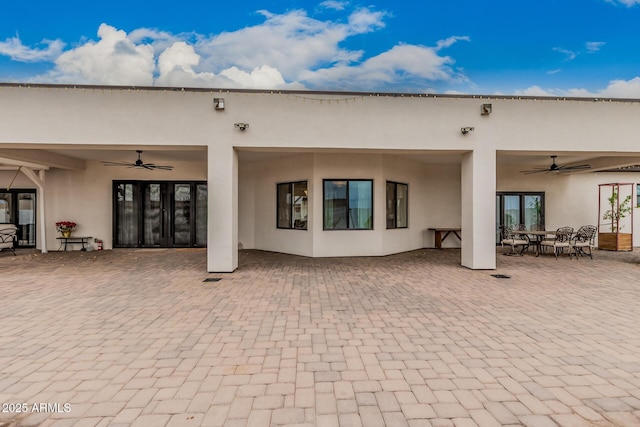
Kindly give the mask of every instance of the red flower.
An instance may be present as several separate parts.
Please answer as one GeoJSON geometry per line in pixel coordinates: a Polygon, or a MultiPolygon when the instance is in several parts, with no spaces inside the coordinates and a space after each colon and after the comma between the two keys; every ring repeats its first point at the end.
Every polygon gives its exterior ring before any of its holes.
{"type": "Polygon", "coordinates": [[[77,226],[76,222],[70,221],[59,221],[61,222],[56,222],[56,227],[57,231],[61,232],[66,231],[70,231],[74,230],[77,226]]]}

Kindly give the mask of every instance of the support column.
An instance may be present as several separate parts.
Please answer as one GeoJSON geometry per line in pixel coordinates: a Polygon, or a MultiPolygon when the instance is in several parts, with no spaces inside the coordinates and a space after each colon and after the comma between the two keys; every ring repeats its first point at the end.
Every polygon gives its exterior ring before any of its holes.
{"type": "Polygon", "coordinates": [[[236,151],[229,145],[218,146],[213,144],[208,147],[208,213],[207,268],[208,272],[233,272],[238,266],[238,159],[236,151]]]}
{"type": "Polygon", "coordinates": [[[461,265],[473,269],[496,269],[495,227],[496,219],[495,199],[496,195],[496,152],[494,147],[488,148],[484,147],[462,155],[461,177],[462,235],[461,265]]]}

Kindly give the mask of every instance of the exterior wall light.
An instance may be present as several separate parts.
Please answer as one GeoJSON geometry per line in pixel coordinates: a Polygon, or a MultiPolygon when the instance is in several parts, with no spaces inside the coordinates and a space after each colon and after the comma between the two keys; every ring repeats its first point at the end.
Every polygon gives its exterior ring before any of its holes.
{"type": "Polygon", "coordinates": [[[215,110],[224,110],[225,108],[225,102],[224,98],[214,98],[213,101],[214,106],[215,110]]]}
{"type": "Polygon", "coordinates": [[[236,123],[235,122],[234,127],[240,130],[241,131],[245,131],[249,126],[249,124],[247,123],[236,123]]]}
{"type": "Polygon", "coordinates": [[[481,109],[481,115],[488,115],[492,113],[492,104],[482,104],[481,109]]]}
{"type": "Polygon", "coordinates": [[[462,127],[460,130],[462,134],[466,135],[467,134],[470,132],[474,131],[474,127],[462,127]]]}

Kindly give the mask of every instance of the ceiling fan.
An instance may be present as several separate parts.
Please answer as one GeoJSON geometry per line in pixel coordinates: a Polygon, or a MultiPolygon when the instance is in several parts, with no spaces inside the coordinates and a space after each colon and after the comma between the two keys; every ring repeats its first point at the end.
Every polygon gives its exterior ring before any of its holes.
{"type": "Polygon", "coordinates": [[[536,168],[529,170],[520,171],[521,173],[526,174],[542,173],[559,172],[564,172],[580,170],[589,169],[592,167],[586,164],[569,166],[565,165],[557,165],[556,160],[557,156],[555,155],[550,156],[552,160],[552,164],[548,167],[544,168],[536,168]]]}
{"type": "Polygon", "coordinates": [[[126,162],[122,162],[102,161],[102,164],[106,166],[125,166],[131,168],[142,168],[150,170],[158,169],[159,170],[172,170],[173,166],[162,165],[158,165],[151,163],[146,163],[141,160],[141,156],[142,152],[141,150],[136,150],[137,155],[138,157],[136,161],[132,163],[126,162]]]}

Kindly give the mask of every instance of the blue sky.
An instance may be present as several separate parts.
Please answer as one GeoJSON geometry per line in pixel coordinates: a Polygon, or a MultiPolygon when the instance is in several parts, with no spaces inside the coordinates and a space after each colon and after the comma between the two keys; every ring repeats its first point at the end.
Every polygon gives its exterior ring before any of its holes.
{"type": "Polygon", "coordinates": [[[386,92],[593,96],[640,98],[640,0],[539,0],[535,2],[511,0],[481,2],[476,0],[399,2],[387,0],[355,1],[246,1],[238,2],[204,1],[115,1],[92,3],[70,0],[60,3],[36,0],[3,4],[0,19],[0,81],[116,85],[278,89],[343,90],[386,92]]]}

